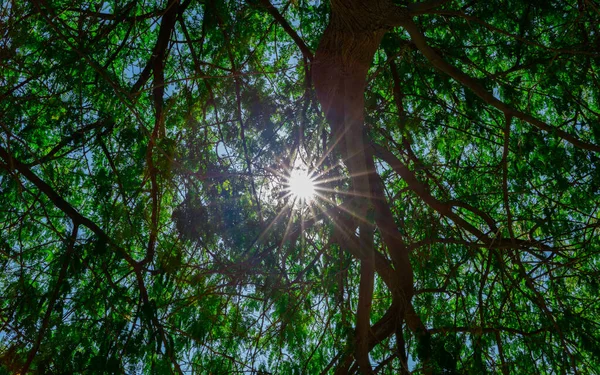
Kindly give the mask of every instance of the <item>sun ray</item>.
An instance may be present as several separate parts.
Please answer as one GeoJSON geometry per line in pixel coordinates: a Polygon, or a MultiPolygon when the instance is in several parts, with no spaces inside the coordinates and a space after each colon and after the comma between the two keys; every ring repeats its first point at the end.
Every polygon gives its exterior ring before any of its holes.
{"type": "Polygon", "coordinates": [[[346,131],[345,128],[344,130],[327,149],[316,163],[316,168],[319,168],[325,160],[328,155],[332,152],[337,145],[342,139],[346,131]]]}
{"type": "Polygon", "coordinates": [[[359,197],[367,198],[371,198],[372,196],[368,194],[358,194],[354,192],[350,191],[341,191],[329,188],[321,187],[315,189],[319,192],[329,192],[338,194],[346,196],[359,197]]]}
{"type": "Polygon", "coordinates": [[[323,184],[331,182],[345,180],[354,177],[369,175],[376,172],[370,171],[366,172],[356,173],[344,176],[335,177],[323,178],[319,178],[325,173],[316,176],[315,179],[316,183],[318,180],[318,184],[323,184]]]}
{"type": "MultiPolygon", "coordinates": [[[[279,247],[281,249],[283,248],[285,240],[288,238],[288,234],[290,233],[290,229],[292,225],[293,219],[293,215],[290,215],[283,235],[279,247]]],[[[294,201],[293,201],[291,206],[290,209],[293,209],[294,203],[295,205],[296,198],[294,198],[294,201]]]]}
{"type": "MultiPolygon", "coordinates": [[[[320,196],[321,199],[335,206],[339,209],[345,212],[361,221],[365,223],[370,224],[370,223],[367,218],[363,217],[360,215],[358,215],[354,212],[348,208],[344,207],[344,205],[340,205],[335,202],[332,200],[324,196],[320,196]]],[[[326,215],[329,216],[331,215],[326,215]]]]}
{"type": "Polygon", "coordinates": [[[286,212],[286,211],[291,210],[291,207],[283,207],[279,213],[271,221],[260,233],[255,239],[249,247],[245,250],[243,254],[245,254],[251,250],[254,246],[262,241],[268,233],[269,231],[279,220],[286,212]]]}

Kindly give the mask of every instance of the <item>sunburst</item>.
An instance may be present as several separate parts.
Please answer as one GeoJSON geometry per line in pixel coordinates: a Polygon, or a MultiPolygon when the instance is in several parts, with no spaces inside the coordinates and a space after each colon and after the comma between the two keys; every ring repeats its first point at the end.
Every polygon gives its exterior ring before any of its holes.
{"type": "Polygon", "coordinates": [[[293,168],[286,178],[286,189],[294,200],[298,200],[301,203],[308,203],[312,202],[316,195],[316,184],[315,176],[306,169],[302,168],[293,168]]]}

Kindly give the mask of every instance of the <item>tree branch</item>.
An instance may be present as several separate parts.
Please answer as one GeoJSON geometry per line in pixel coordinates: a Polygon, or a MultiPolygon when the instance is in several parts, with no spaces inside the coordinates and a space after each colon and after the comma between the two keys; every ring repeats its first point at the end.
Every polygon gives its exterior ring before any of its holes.
{"type": "Polygon", "coordinates": [[[59,275],[55,285],[53,293],[48,303],[48,307],[45,314],[35,342],[27,357],[27,359],[21,371],[22,374],[27,374],[40,346],[49,323],[51,315],[59,295],[61,287],[64,281],[77,236],[78,230],[78,225],[74,223],[72,232],[67,244],[67,249],[65,253],[63,263],[59,273],[59,275]]]}
{"type": "Polygon", "coordinates": [[[76,142],[84,137],[86,133],[97,128],[107,127],[107,129],[111,129],[114,125],[114,121],[100,120],[93,123],[87,125],[77,130],[68,136],[61,139],[61,141],[57,144],[46,154],[40,158],[32,162],[26,165],[30,167],[43,164],[48,161],[56,159],[55,156],[61,149],[67,145],[72,142],[76,142]]]}
{"type": "Polygon", "coordinates": [[[313,54],[293,28],[290,25],[277,9],[273,6],[269,0],[260,0],[260,2],[280,25],[289,36],[293,39],[297,46],[300,50],[304,57],[311,61],[313,60],[313,54]]]}
{"type": "MultiPolygon", "coordinates": [[[[169,0],[165,10],[163,12],[162,18],[156,43],[153,49],[152,54],[143,71],[131,90],[132,93],[137,93],[150,77],[153,72],[155,79],[154,86],[154,90],[164,91],[164,76],[163,72],[164,60],[169,41],[173,30],[179,9],[179,0],[169,0]],[[162,82],[159,81],[162,74],[163,76],[162,82]]],[[[155,98],[160,92],[154,92],[155,98]]]]}
{"type": "Polygon", "coordinates": [[[77,226],[82,225],[89,229],[101,239],[105,241],[115,248],[134,269],[138,269],[137,263],[124,249],[119,246],[95,223],[81,214],[58,194],[54,189],[41,179],[24,164],[12,156],[7,150],[0,146],[0,157],[7,164],[3,167],[9,171],[15,169],[24,176],[32,183],[53,202],[55,206],[65,213],[73,222],[77,226]]]}
{"type": "Polygon", "coordinates": [[[410,189],[414,191],[424,202],[440,214],[448,217],[481,240],[487,237],[478,229],[458,215],[452,212],[452,206],[446,203],[441,202],[431,195],[428,186],[419,181],[411,170],[407,167],[390,151],[378,145],[373,144],[375,155],[390,165],[395,172],[399,174],[408,185],[410,189]]]}
{"type": "Polygon", "coordinates": [[[374,261],[373,228],[368,223],[362,223],[359,228],[360,241],[367,254],[367,256],[361,260],[359,290],[359,297],[356,316],[357,316],[356,331],[356,340],[355,355],[360,369],[363,374],[372,374],[372,368],[370,363],[369,354],[370,349],[369,344],[370,321],[374,284],[374,261]]]}
{"type": "Polygon", "coordinates": [[[600,152],[600,146],[585,142],[562,130],[554,127],[528,114],[515,109],[501,101],[497,99],[474,79],[455,67],[448,63],[429,46],[424,35],[411,19],[402,24],[402,25],[409,34],[411,38],[417,47],[433,66],[445,73],[469,89],[476,95],[489,104],[503,112],[506,115],[511,115],[522,120],[527,122],[540,129],[557,135],[568,142],[579,148],[596,152],[600,152]]]}

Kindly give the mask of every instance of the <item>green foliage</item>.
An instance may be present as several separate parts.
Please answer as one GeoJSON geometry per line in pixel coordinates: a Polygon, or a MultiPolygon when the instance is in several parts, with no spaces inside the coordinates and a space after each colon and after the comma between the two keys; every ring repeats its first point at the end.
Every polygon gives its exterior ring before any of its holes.
{"type": "MultiPolygon", "coordinates": [[[[288,30],[297,34],[311,51],[316,50],[332,9],[328,1],[295,0],[272,3],[286,23],[285,28],[262,1],[12,1],[0,6],[0,373],[107,374],[232,373],[311,374],[352,365],[361,263],[340,241],[340,224],[354,221],[343,212],[353,201],[347,169],[331,149],[334,142],[310,81],[311,62],[300,50],[288,30]],[[310,207],[302,207],[285,193],[285,175],[298,159],[317,171],[323,189],[310,207]],[[161,26],[177,2],[176,21],[163,45],[160,39],[161,26]],[[163,97],[155,84],[164,75],[163,97]]],[[[600,145],[600,37],[598,5],[591,1],[455,0],[413,18],[431,47],[446,61],[502,102],[549,125],[549,132],[515,115],[510,119],[467,86],[433,66],[400,26],[386,34],[369,72],[364,102],[368,141],[390,151],[413,174],[418,185],[399,175],[392,162],[376,155],[376,167],[394,223],[410,251],[416,291],[411,303],[422,327],[406,321],[403,330],[408,369],[417,374],[597,373],[600,366],[599,232],[600,154],[569,141],[559,131],[589,145],[600,145]]],[[[403,366],[396,336],[388,335],[371,350],[370,359],[381,374],[397,374],[403,366]]],[[[394,294],[379,274],[375,280],[371,324],[385,318],[394,294]]],[[[377,230],[374,246],[384,261],[392,259],[377,230]]]]}

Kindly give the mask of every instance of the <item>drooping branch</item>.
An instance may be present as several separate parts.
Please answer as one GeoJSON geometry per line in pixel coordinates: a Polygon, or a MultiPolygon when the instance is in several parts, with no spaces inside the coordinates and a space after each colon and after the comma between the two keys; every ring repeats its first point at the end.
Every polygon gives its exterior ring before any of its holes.
{"type": "MultiPolygon", "coordinates": [[[[147,171],[151,184],[151,189],[150,189],[152,201],[151,205],[150,232],[147,246],[146,255],[142,261],[142,264],[151,263],[154,257],[158,232],[158,221],[161,199],[159,192],[157,177],[157,172],[153,158],[154,150],[157,140],[165,135],[165,127],[164,123],[165,119],[163,108],[165,85],[165,65],[168,54],[168,49],[171,36],[173,34],[178,16],[182,13],[189,4],[189,0],[180,5],[180,0],[170,0],[163,15],[156,43],[154,47],[152,57],[146,66],[145,71],[151,68],[153,75],[153,103],[155,111],[155,123],[147,147],[146,157],[147,171]]],[[[135,92],[142,86],[135,86],[143,83],[143,79],[147,79],[148,72],[145,77],[143,72],[132,91],[135,92]]]]}
{"type": "MultiPolygon", "coordinates": [[[[250,156],[248,148],[248,143],[245,135],[246,129],[246,122],[243,117],[242,102],[242,83],[238,75],[239,71],[241,70],[241,66],[237,66],[232,48],[231,38],[225,27],[225,23],[219,14],[215,0],[209,0],[207,6],[216,19],[225,42],[226,49],[228,57],[234,77],[234,83],[236,102],[236,117],[240,127],[240,135],[247,172],[251,177],[253,174],[253,161],[250,156]]],[[[254,179],[250,177],[250,185],[258,210],[259,221],[262,223],[264,222],[262,205],[254,179]]]]}
{"type": "Polygon", "coordinates": [[[507,115],[505,121],[506,122],[505,129],[503,150],[502,161],[502,179],[503,199],[506,213],[507,217],[507,225],[510,237],[510,239],[514,242],[515,238],[513,229],[512,216],[509,199],[508,182],[508,159],[509,149],[510,129],[512,118],[510,115],[507,115]]]}
{"type": "MultiPolygon", "coordinates": [[[[402,100],[404,95],[401,88],[401,84],[396,65],[392,59],[390,62],[390,66],[393,82],[393,94],[395,103],[398,111],[401,123],[406,122],[407,120],[407,114],[404,108],[402,100]]],[[[489,214],[477,208],[463,202],[457,201],[450,201],[446,203],[452,208],[455,207],[460,207],[468,210],[477,215],[486,222],[492,232],[497,232],[498,229],[495,221],[491,218],[489,214]]],[[[408,155],[415,163],[420,164],[420,162],[412,150],[410,143],[407,139],[403,139],[403,146],[408,155]]],[[[424,192],[428,191],[428,187],[424,186],[421,190],[424,192]]]]}
{"type": "MultiPolygon", "coordinates": [[[[449,218],[462,228],[476,237],[477,241],[481,241],[487,248],[533,247],[537,247],[544,251],[554,251],[551,247],[538,242],[498,237],[494,239],[480,230],[453,211],[453,207],[464,207],[475,213],[480,211],[464,203],[454,201],[446,202],[441,201],[434,197],[429,190],[428,185],[419,181],[414,172],[409,169],[399,158],[387,149],[377,144],[373,144],[374,155],[386,162],[408,185],[409,189],[413,192],[426,204],[441,215],[449,218]]],[[[487,221],[491,220],[487,214],[480,214],[487,221]]],[[[447,239],[441,239],[440,242],[444,242],[451,243],[447,239]]],[[[430,239],[424,242],[433,241],[438,241],[430,239]]],[[[493,223],[492,228],[497,226],[493,223]]]]}
{"type": "Polygon", "coordinates": [[[600,146],[583,141],[561,129],[552,126],[536,118],[531,115],[520,111],[497,99],[474,79],[444,60],[428,43],[424,35],[419,29],[413,20],[408,20],[402,25],[409,34],[412,40],[421,52],[434,67],[445,73],[469,89],[476,95],[490,105],[501,111],[507,116],[513,116],[531,124],[536,127],[547,132],[556,134],[568,142],[579,148],[596,152],[600,152],[600,146]]]}
{"type": "Polygon", "coordinates": [[[17,170],[20,173],[32,183],[53,202],[55,206],[63,212],[73,221],[74,225],[80,225],[88,228],[101,239],[105,241],[117,250],[122,257],[135,269],[139,268],[137,263],[124,249],[119,246],[95,223],[88,218],[79,213],[74,207],[60,196],[54,189],[41,179],[23,163],[14,157],[4,148],[0,145],[0,158],[4,160],[5,164],[0,166],[9,171],[17,170]]]}
{"type": "Polygon", "coordinates": [[[448,217],[480,239],[485,238],[485,235],[479,230],[452,211],[452,205],[440,201],[433,197],[429,191],[428,186],[420,182],[412,171],[405,165],[390,151],[374,143],[373,147],[375,155],[390,165],[394,171],[396,171],[408,185],[410,189],[416,193],[421,199],[424,202],[440,214],[448,217]]]}
{"type": "MultiPolygon", "coordinates": [[[[547,46],[542,43],[529,39],[521,35],[509,32],[484,21],[478,17],[467,14],[461,11],[439,11],[435,10],[434,14],[449,17],[457,17],[465,20],[471,23],[476,23],[481,25],[492,32],[500,34],[515,40],[520,43],[542,49],[548,51],[554,55],[559,54],[585,55],[595,57],[600,56],[600,51],[591,49],[585,49],[585,47],[592,47],[590,46],[570,46],[573,48],[555,48],[551,46],[547,46]]],[[[555,56],[550,57],[540,57],[530,60],[530,62],[524,65],[525,66],[546,62],[555,58],[555,56]]],[[[523,67],[523,66],[515,66],[508,71],[513,71],[523,67]]],[[[497,74],[506,74],[498,72],[497,74]]]]}

